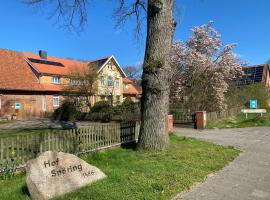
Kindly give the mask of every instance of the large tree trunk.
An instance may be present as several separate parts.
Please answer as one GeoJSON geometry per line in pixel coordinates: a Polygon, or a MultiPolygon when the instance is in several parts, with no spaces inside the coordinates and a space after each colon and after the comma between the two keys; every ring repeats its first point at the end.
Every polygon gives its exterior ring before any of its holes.
{"type": "Polygon", "coordinates": [[[139,149],[154,150],[163,150],[168,145],[168,134],[167,119],[169,107],[169,90],[171,74],[170,57],[171,46],[175,24],[173,18],[173,8],[174,0],[148,0],[147,36],[142,83],[143,92],[142,97],[142,111],[140,135],[138,147],[139,149]]]}

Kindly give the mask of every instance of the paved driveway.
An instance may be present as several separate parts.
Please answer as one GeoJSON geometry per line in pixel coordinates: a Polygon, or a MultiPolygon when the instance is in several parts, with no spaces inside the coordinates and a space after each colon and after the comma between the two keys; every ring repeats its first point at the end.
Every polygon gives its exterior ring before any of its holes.
{"type": "Polygon", "coordinates": [[[180,194],[173,199],[178,200],[270,200],[270,127],[256,127],[252,128],[227,129],[215,130],[207,130],[199,131],[191,129],[187,129],[175,128],[176,134],[184,136],[193,137],[223,145],[231,145],[238,149],[240,149],[243,153],[227,166],[220,171],[213,175],[208,176],[205,182],[196,184],[190,191],[180,194]]]}

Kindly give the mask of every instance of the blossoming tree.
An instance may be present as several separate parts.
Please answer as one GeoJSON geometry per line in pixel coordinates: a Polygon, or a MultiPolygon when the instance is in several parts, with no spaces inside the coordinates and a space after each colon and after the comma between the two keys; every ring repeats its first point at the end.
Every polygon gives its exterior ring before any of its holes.
{"type": "Polygon", "coordinates": [[[224,45],[221,40],[220,35],[212,26],[213,22],[210,22],[199,27],[192,28],[192,36],[184,43],[177,41],[173,44],[172,51],[172,61],[174,65],[174,75],[171,87],[171,103],[177,104],[181,103],[184,107],[193,111],[198,110],[216,111],[226,109],[225,95],[228,90],[230,84],[236,76],[242,73],[241,67],[241,63],[237,57],[232,51],[235,46],[235,44],[224,45]]]}

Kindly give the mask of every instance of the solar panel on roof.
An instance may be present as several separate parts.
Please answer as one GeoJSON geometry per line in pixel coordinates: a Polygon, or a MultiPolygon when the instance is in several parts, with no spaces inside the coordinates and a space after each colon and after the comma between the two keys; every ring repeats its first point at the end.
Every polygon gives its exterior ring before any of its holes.
{"type": "Polygon", "coordinates": [[[254,83],[258,83],[262,82],[263,78],[263,72],[264,66],[253,66],[251,67],[244,67],[242,68],[244,73],[244,75],[236,79],[236,84],[239,85],[246,85],[254,83]]]}
{"type": "Polygon", "coordinates": [[[62,63],[58,62],[51,61],[45,60],[36,59],[32,58],[29,58],[30,61],[34,63],[44,64],[49,65],[57,66],[64,67],[64,65],[62,63]]]}

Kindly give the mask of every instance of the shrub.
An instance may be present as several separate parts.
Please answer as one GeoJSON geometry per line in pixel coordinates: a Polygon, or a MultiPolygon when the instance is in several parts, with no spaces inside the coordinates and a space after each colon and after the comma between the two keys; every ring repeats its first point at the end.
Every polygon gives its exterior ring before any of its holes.
{"type": "Polygon", "coordinates": [[[65,101],[61,106],[54,111],[53,115],[53,119],[63,121],[75,121],[76,119],[77,112],[76,108],[73,103],[69,102],[70,101],[65,101]]]}
{"type": "Polygon", "coordinates": [[[110,109],[111,106],[110,105],[108,101],[99,101],[98,103],[97,101],[91,109],[92,114],[93,113],[100,112],[104,112],[110,109]]]}
{"type": "Polygon", "coordinates": [[[254,100],[258,100],[258,108],[267,108],[269,107],[267,103],[267,102],[269,98],[269,93],[265,85],[261,84],[250,84],[252,85],[240,86],[241,87],[232,86],[227,94],[226,99],[227,99],[227,103],[229,107],[230,108],[234,107],[238,107],[245,108],[243,107],[249,108],[249,100],[253,99],[254,100]]]}

